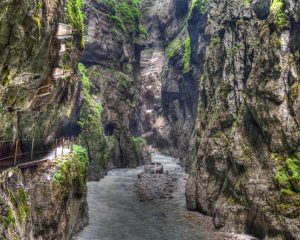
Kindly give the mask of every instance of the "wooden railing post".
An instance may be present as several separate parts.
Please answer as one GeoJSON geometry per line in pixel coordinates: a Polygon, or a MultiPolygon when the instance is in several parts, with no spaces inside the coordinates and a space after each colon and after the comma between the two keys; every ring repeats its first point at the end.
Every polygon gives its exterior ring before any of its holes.
{"type": "Polygon", "coordinates": [[[55,160],[57,157],[57,148],[58,146],[57,139],[55,139],[55,160]]]}
{"type": "Polygon", "coordinates": [[[63,156],[64,146],[64,141],[65,141],[63,136],[62,141],[62,154],[63,156]]]}
{"type": "Polygon", "coordinates": [[[14,159],[14,163],[13,163],[15,167],[17,165],[17,161],[18,149],[19,141],[18,137],[15,141],[15,150],[14,159]]]}
{"type": "Polygon", "coordinates": [[[71,137],[71,148],[70,149],[72,153],[73,151],[73,149],[74,139],[75,138],[71,137]]]}
{"type": "Polygon", "coordinates": [[[32,162],[33,158],[34,144],[34,137],[32,140],[31,153],[31,158],[30,158],[32,162]]]}

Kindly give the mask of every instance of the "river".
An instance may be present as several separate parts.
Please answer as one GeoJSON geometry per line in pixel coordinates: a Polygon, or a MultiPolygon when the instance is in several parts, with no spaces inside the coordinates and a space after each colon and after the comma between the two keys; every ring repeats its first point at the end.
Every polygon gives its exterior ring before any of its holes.
{"type": "Polygon", "coordinates": [[[137,179],[137,175],[143,171],[143,167],[139,167],[135,169],[117,169],[110,171],[106,177],[99,182],[92,182],[88,183],[88,199],[90,219],[90,224],[74,238],[77,240],[202,240],[215,239],[215,237],[211,236],[208,230],[187,218],[188,212],[186,209],[184,192],[187,175],[179,165],[177,159],[158,154],[152,154],[152,161],[162,163],[165,169],[171,173],[176,173],[179,177],[177,189],[173,194],[174,198],[158,200],[151,202],[140,202],[134,190],[134,186],[137,179]]]}

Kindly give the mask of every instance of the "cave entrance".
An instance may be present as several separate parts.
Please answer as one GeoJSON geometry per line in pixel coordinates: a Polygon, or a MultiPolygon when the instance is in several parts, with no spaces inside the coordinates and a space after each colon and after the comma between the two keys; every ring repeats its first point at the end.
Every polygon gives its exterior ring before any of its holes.
{"type": "Polygon", "coordinates": [[[117,125],[115,123],[111,123],[111,122],[107,124],[106,123],[105,130],[105,135],[108,136],[112,136],[115,130],[117,125]]]}

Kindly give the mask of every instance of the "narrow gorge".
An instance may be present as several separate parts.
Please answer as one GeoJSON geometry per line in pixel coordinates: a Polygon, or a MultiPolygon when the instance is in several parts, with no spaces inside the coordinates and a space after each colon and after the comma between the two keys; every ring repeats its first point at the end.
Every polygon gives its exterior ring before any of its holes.
{"type": "Polygon", "coordinates": [[[0,145],[0,239],[17,240],[49,239],[104,240],[139,239],[182,240],[260,239],[289,240],[300,240],[300,2],[296,0],[16,0],[0,0],[0,145]]]}

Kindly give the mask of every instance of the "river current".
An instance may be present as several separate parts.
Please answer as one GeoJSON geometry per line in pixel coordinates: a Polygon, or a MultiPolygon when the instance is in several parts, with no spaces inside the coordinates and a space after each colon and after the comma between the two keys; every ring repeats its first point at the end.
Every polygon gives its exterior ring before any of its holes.
{"type": "Polygon", "coordinates": [[[137,179],[137,175],[143,171],[143,167],[139,167],[135,169],[117,169],[110,171],[106,177],[99,182],[92,182],[88,183],[88,198],[90,221],[89,225],[74,238],[77,240],[205,240],[210,239],[207,232],[196,224],[186,218],[185,192],[185,186],[187,175],[180,166],[177,159],[158,154],[152,154],[152,162],[159,162],[163,164],[165,169],[171,173],[176,173],[179,177],[177,189],[174,193],[172,199],[164,199],[151,202],[140,202],[134,190],[134,186],[137,179]]]}

